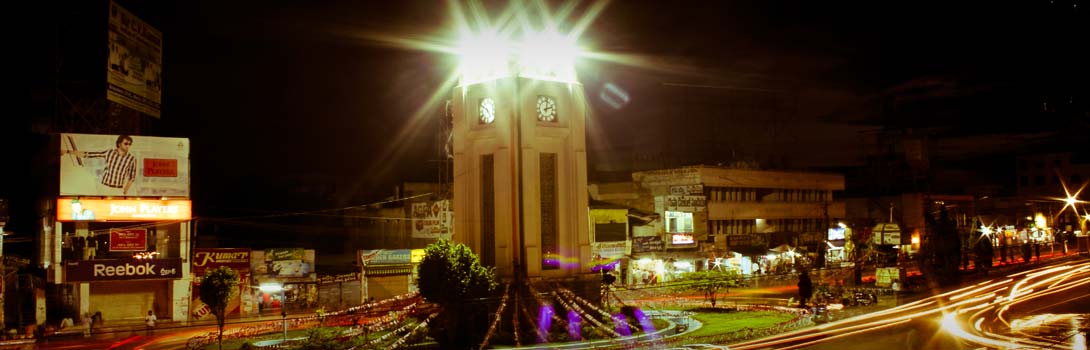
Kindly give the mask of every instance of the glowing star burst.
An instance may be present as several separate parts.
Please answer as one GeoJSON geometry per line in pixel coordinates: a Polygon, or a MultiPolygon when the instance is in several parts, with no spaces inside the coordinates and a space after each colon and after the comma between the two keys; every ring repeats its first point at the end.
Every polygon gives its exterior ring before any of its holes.
{"type": "Polygon", "coordinates": [[[1080,194],[1086,187],[1089,182],[1084,182],[1073,194],[1068,188],[1067,184],[1061,180],[1061,184],[1063,187],[1066,197],[1067,198],[1053,198],[1053,199],[1061,201],[1065,203],[1064,207],[1057,214],[1058,217],[1061,214],[1069,207],[1071,207],[1073,212],[1078,216],[1078,208],[1076,208],[1076,204],[1084,203],[1088,203],[1087,201],[1079,200],[1078,198],[1080,194]]]}

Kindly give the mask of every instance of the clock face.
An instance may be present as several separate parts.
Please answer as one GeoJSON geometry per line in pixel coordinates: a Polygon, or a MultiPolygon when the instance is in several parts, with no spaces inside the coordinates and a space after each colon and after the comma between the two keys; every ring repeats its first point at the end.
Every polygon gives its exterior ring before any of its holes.
{"type": "Polygon", "coordinates": [[[495,104],[493,99],[489,98],[484,98],[480,100],[479,107],[479,124],[490,124],[494,122],[495,118],[495,104]]]}
{"type": "Polygon", "coordinates": [[[557,104],[555,99],[549,96],[539,95],[537,101],[537,115],[539,121],[550,122],[557,122],[557,104]]]}

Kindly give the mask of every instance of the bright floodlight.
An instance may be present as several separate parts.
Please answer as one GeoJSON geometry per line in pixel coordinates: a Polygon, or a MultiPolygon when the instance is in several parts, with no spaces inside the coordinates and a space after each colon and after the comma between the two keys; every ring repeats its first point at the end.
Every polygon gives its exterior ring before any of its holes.
{"type": "Polygon", "coordinates": [[[459,43],[457,52],[460,57],[459,71],[464,83],[483,80],[508,75],[508,63],[511,59],[513,46],[510,41],[497,33],[489,31],[482,33],[473,33],[465,32],[459,43]]]}
{"type": "Polygon", "coordinates": [[[266,293],[276,293],[282,291],[283,289],[282,285],[278,284],[266,284],[268,283],[259,285],[259,290],[266,293]]]}
{"type": "Polygon", "coordinates": [[[496,32],[473,33],[465,31],[457,49],[460,59],[459,69],[463,85],[496,78],[511,76],[518,76],[575,82],[574,62],[580,51],[575,42],[574,38],[560,34],[555,31],[546,31],[524,35],[521,40],[516,41],[496,32]]]}

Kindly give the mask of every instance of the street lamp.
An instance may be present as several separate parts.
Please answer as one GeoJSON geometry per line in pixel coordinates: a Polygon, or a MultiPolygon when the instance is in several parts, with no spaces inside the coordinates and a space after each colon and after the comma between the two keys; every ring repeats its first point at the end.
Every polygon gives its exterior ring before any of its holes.
{"type": "Polygon", "coordinates": [[[286,296],[284,288],[281,284],[261,284],[259,287],[260,290],[265,293],[275,293],[279,292],[281,295],[281,304],[280,302],[283,328],[283,341],[287,341],[287,330],[288,328],[286,320],[286,296]]]}

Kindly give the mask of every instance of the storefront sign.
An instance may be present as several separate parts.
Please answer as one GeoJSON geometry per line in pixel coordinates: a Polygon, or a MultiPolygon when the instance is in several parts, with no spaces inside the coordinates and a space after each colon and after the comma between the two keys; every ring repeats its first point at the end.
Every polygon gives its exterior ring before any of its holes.
{"type": "Polygon", "coordinates": [[[57,221],[154,221],[191,220],[191,201],[187,200],[122,200],[75,198],[59,198],[57,204],[57,221]]]}
{"type": "Polygon", "coordinates": [[[207,271],[221,266],[225,266],[233,269],[240,273],[241,277],[244,278],[249,275],[250,267],[250,249],[246,248],[196,248],[193,253],[192,270],[196,276],[203,276],[207,271]]]}
{"type": "Polygon", "coordinates": [[[691,233],[671,233],[672,240],[671,238],[672,245],[690,245],[695,243],[694,235],[691,233]]]}
{"type": "Polygon", "coordinates": [[[664,241],[663,241],[661,236],[648,236],[644,237],[634,237],[632,240],[633,246],[632,248],[633,252],[652,252],[663,251],[665,247],[664,241]]]}
{"type": "Polygon", "coordinates": [[[318,284],[328,284],[335,283],[348,282],[359,281],[360,279],[359,273],[352,272],[354,273],[346,273],[335,275],[326,275],[318,277],[318,284]]]}
{"type": "Polygon", "coordinates": [[[706,197],[702,195],[696,196],[687,195],[685,196],[665,196],[664,203],[666,212],[667,211],[698,212],[703,211],[706,207],[706,197]]]}
{"type": "Polygon", "coordinates": [[[363,250],[359,251],[359,260],[362,265],[391,264],[407,264],[411,263],[412,255],[412,251],[408,249],[387,250],[382,249],[378,250],[363,250]]]}
{"type": "Polygon", "coordinates": [[[112,252],[141,252],[147,250],[147,234],[146,229],[110,229],[109,250],[112,252]]]}
{"type": "Polygon", "coordinates": [[[166,259],[106,259],[65,261],[65,282],[81,282],[156,279],[181,279],[181,258],[168,258],[166,259]]]}
{"type": "Polygon", "coordinates": [[[746,247],[754,245],[754,237],[747,235],[727,235],[727,246],[733,247],[746,246],[746,247]]]}

